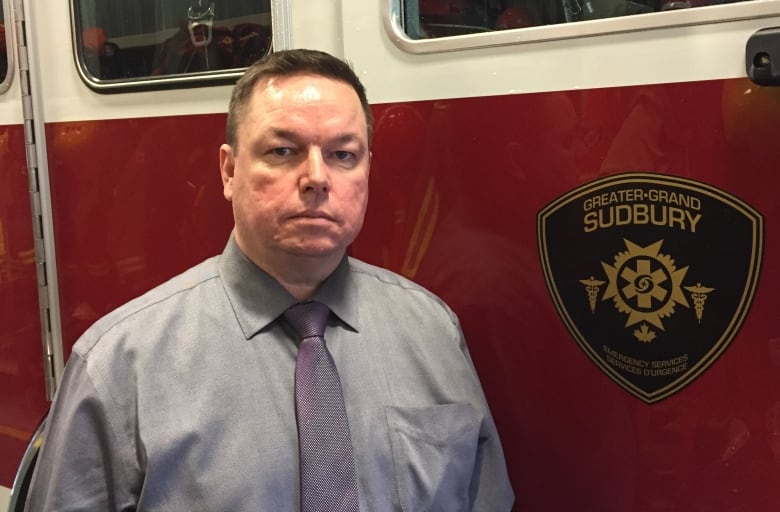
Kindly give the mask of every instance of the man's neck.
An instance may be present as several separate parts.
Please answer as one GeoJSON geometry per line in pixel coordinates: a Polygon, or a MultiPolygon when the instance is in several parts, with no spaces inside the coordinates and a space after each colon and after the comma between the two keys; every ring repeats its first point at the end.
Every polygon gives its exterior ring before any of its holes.
{"type": "Polygon", "coordinates": [[[330,261],[324,260],[320,258],[302,257],[285,260],[284,265],[278,265],[270,269],[262,268],[295,298],[299,301],[303,301],[312,298],[323,283],[336,269],[344,255],[330,261]]]}
{"type": "Polygon", "coordinates": [[[309,299],[315,294],[321,285],[336,269],[343,258],[344,254],[330,254],[315,256],[293,254],[259,255],[251,253],[239,243],[239,247],[252,262],[272,277],[289,293],[297,300],[302,301],[309,299]]]}

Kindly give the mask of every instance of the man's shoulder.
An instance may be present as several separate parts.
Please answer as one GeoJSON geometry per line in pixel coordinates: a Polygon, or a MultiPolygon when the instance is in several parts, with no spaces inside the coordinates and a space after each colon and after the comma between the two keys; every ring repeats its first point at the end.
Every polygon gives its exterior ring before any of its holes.
{"type": "Polygon", "coordinates": [[[349,266],[351,274],[360,278],[376,281],[380,286],[385,285],[403,290],[418,291],[436,297],[432,293],[420,285],[401,275],[392,271],[363,261],[353,257],[349,257],[349,266]]]}
{"type": "Polygon", "coordinates": [[[167,312],[174,313],[179,309],[180,301],[186,300],[192,293],[197,291],[204,285],[211,282],[219,276],[218,261],[219,256],[214,256],[186,270],[111,311],[91,325],[74,346],[74,350],[84,355],[89,352],[99,340],[112,331],[121,331],[123,325],[131,322],[135,324],[143,322],[151,318],[158,318],[167,312]]]}
{"type": "Polygon", "coordinates": [[[437,308],[441,308],[447,315],[452,315],[450,308],[440,297],[421,285],[393,271],[350,257],[349,262],[351,275],[366,285],[375,289],[375,299],[395,300],[399,294],[412,299],[411,303],[423,302],[437,308]]]}

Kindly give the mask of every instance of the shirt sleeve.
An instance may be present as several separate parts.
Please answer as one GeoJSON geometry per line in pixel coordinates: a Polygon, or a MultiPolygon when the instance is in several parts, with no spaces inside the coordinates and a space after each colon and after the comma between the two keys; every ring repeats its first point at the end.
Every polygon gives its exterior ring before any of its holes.
{"type": "Polygon", "coordinates": [[[509,512],[512,508],[514,501],[514,494],[508,477],[503,453],[495,426],[491,417],[489,415],[485,420],[478,449],[474,475],[470,491],[472,499],[472,512],[509,512]]]}
{"type": "MultiPolygon", "coordinates": [[[[514,503],[514,493],[508,476],[505,459],[499,436],[475,370],[474,377],[477,383],[478,391],[481,403],[479,404],[485,413],[480,431],[474,471],[469,491],[471,499],[471,511],[476,512],[510,512],[514,503]]],[[[473,364],[465,344],[463,334],[458,325],[462,348],[473,370],[473,364]]]]}
{"type": "Polygon", "coordinates": [[[135,510],[136,492],[140,488],[142,480],[139,465],[131,454],[135,452],[133,436],[119,433],[117,427],[126,429],[127,421],[110,415],[111,402],[90,375],[87,361],[74,351],[70,357],[47,420],[43,441],[32,479],[25,510],[30,512],[67,511],[97,512],[135,510]]]}

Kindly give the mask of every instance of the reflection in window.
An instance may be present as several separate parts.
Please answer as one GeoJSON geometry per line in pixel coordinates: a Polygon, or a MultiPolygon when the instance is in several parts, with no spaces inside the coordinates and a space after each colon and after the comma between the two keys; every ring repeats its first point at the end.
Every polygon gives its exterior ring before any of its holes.
{"type": "Polygon", "coordinates": [[[689,8],[700,7],[745,0],[553,0],[403,0],[403,17],[406,34],[413,39],[424,39],[564,23],[689,8]]]}
{"type": "Polygon", "coordinates": [[[8,71],[8,53],[9,49],[7,46],[5,28],[5,19],[3,7],[3,4],[0,0],[0,83],[4,82],[8,71]]]}
{"type": "Polygon", "coordinates": [[[220,71],[245,67],[267,53],[271,44],[270,0],[73,0],[75,4],[75,28],[79,60],[87,75],[102,81],[118,81],[220,71]]]}

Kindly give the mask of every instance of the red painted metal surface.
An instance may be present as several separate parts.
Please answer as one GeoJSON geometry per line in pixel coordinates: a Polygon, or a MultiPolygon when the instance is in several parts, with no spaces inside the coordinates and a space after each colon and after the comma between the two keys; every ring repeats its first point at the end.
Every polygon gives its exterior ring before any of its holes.
{"type": "Polygon", "coordinates": [[[21,125],[0,126],[0,238],[0,455],[0,485],[10,487],[18,464],[29,440],[48,406],[45,397],[40,324],[34,251],[23,130],[21,125]]]}
{"type": "Polygon", "coordinates": [[[371,193],[366,228],[353,247],[355,255],[403,273],[440,294],[460,316],[469,346],[500,430],[517,499],[517,511],[767,511],[780,509],[780,329],[775,321],[779,284],[776,162],[780,156],[780,90],[760,89],[745,79],[384,105],[377,106],[371,193]],[[766,217],[766,242],[763,271],[755,300],[741,331],[718,361],[687,388],[659,403],[648,406],[616,385],[582,352],[558,316],[547,291],[537,251],[536,215],[549,201],[594,178],[625,171],[643,171],[689,177],[726,190],[751,204],[766,217]]]}
{"type": "Polygon", "coordinates": [[[225,115],[171,117],[59,123],[46,125],[50,171],[64,343],[67,357],[74,342],[90,324],[109,311],[194,264],[221,251],[228,238],[232,224],[231,208],[222,195],[218,161],[218,149],[223,140],[225,115]]]}
{"type": "MultiPolygon", "coordinates": [[[[746,80],[719,81],[377,105],[369,208],[365,228],[353,248],[354,255],[405,274],[441,295],[458,312],[503,440],[519,511],[769,511],[780,507],[780,335],[774,315],[779,280],[774,163],[779,161],[780,91],[757,88],[746,80]],[[548,202],[591,179],[624,171],[641,171],[686,176],[726,190],[751,204],[766,217],[766,241],[763,270],[755,301],[740,332],[718,361],[687,388],[660,402],[649,406],[630,395],[601,372],[579,348],[559,318],[546,289],[537,249],[536,215],[548,202]]],[[[224,114],[128,120],[56,123],[47,126],[63,326],[66,352],[87,326],[109,310],[222,248],[232,225],[229,205],[222,199],[216,150],[223,139],[224,114]]],[[[29,378],[30,386],[42,387],[42,379],[29,378]]],[[[23,279],[34,279],[31,266],[23,279]]],[[[18,231],[27,236],[27,223],[18,231]]]]}

